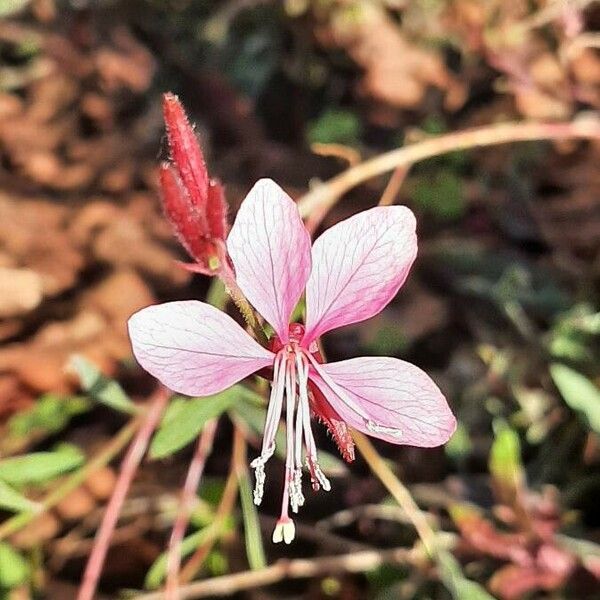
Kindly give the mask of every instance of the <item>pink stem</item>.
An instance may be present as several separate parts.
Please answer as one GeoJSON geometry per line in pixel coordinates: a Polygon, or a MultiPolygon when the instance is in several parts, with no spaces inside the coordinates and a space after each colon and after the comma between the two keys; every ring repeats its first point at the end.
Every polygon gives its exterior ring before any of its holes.
{"type": "Polygon", "coordinates": [[[185,481],[178,513],[173,528],[169,543],[167,563],[167,581],[165,591],[165,600],[178,600],[179,594],[179,573],[181,561],[181,545],[194,504],[198,487],[204,470],[207,458],[212,449],[217,427],[218,419],[207,422],[201,435],[185,481]]]}
{"type": "Polygon", "coordinates": [[[93,547],[83,576],[83,580],[77,596],[77,600],[93,600],[97,588],[98,582],[110,543],[111,538],[117,523],[122,506],[133,478],[145,453],[151,436],[159,421],[170,396],[170,392],[161,386],[155,394],[145,418],[132,442],[122,463],[117,483],[108,505],[101,524],[97,532],[93,547]]]}

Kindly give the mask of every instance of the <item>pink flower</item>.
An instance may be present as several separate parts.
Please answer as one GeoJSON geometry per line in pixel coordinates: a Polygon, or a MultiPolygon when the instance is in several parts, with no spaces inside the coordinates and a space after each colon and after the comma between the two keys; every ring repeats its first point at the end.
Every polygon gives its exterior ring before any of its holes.
{"type": "Polygon", "coordinates": [[[364,357],[321,365],[316,341],[324,332],[369,318],[380,312],[393,298],[406,279],[417,252],[414,215],[406,206],[375,207],[344,220],[323,233],[312,245],[294,202],[276,183],[266,179],[258,182],[243,202],[227,240],[227,247],[241,291],[275,331],[270,350],[261,346],[229,316],[210,305],[196,301],[180,301],[149,307],[133,315],[128,323],[133,350],[139,364],[175,392],[196,396],[205,396],[217,393],[265,367],[273,370],[273,379],[261,454],[251,463],[256,475],[255,504],[262,501],[265,477],[265,465],[274,452],[276,431],[283,411],[287,427],[285,483],[280,517],[272,541],[291,543],[295,531],[287,506],[295,513],[304,501],[302,486],[303,452],[313,488],[329,490],[331,485],[319,467],[317,450],[311,426],[311,411],[323,419],[337,436],[338,443],[351,459],[346,425],[392,443],[431,447],[447,442],[457,423],[437,385],[421,370],[408,362],[388,357],[364,357]],[[288,321],[304,290],[306,294],[306,325],[288,321]]]}

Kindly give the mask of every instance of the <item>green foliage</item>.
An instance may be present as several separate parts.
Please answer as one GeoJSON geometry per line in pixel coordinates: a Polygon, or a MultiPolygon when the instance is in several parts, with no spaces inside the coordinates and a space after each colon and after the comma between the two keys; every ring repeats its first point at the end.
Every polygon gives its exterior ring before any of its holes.
{"type": "Polygon", "coordinates": [[[37,504],[31,501],[22,495],[2,480],[0,480],[0,509],[13,512],[33,511],[37,508],[37,504]]]}
{"type": "Polygon", "coordinates": [[[494,480],[502,491],[508,494],[513,495],[521,485],[524,477],[521,459],[521,450],[519,437],[516,432],[504,424],[497,432],[490,452],[489,467],[490,472],[494,480]]]}
{"type": "Polygon", "coordinates": [[[27,563],[23,557],[7,543],[0,542],[0,588],[9,589],[14,588],[26,582],[29,574],[29,569],[27,563]]]}
{"type": "Polygon", "coordinates": [[[5,459],[0,461],[0,479],[9,484],[18,486],[43,483],[80,466],[86,458],[79,450],[72,446],[64,444],[55,451],[34,453],[5,459]]]}
{"type": "Polygon", "coordinates": [[[166,411],[160,426],[151,443],[150,452],[151,457],[157,459],[169,456],[182,448],[195,439],[209,420],[219,417],[222,413],[229,409],[233,403],[239,401],[250,392],[242,385],[236,385],[214,396],[188,399],[179,397],[173,400],[166,411]]]}
{"type": "Polygon", "coordinates": [[[472,448],[472,444],[468,429],[463,423],[459,421],[455,433],[444,447],[447,456],[456,460],[463,458],[471,452],[472,448]]]}
{"type": "Polygon", "coordinates": [[[325,110],[316,119],[308,123],[306,134],[309,143],[336,143],[350,146],[357,145],[362,134],[362,125],[358,117],[354,112],[347,110],[330,108],[325,110]]]}
{"type": "Polygon", "coordinates": [[[410,345],[408,340],[402,333],[401,328],[392,328],[388,324],[375,331],[373,337],[365,342],[365,347],[368,352],[376,355],[393,356],[404,353],[410,345]]]}
{"type": "Polygon", "coordinates": [[[600,335],[600,312],[594,312],[591,306],[586,304],[577,304],[567,312],[559,315],[552,327],[549,338],[549,350],[555,358],[576,362],[593,362],[596,357],[592,349],[594,337],[600,335]]]}
{"type": "Polygon", "coordinates": [[[570,299],[557,283],[551,273],[538,265],[512,253],[500,250],[489,251],[482,243],[461,240],[460,245],[454,241],[443,241],[432,245],[427,257],[431,265],[458,293],[490,301],[506,313],[516,306],[539,317],[554,317],[570,307],[570,299]]]}
{"type": "Polygon", "coordinates": [[[479,584],[466,578],[458,561],[448,551],[441,551],[438,555],[438,563],[440,567],[440,575],[444,584],[451,593],[454,600],[496,600],[479,584]]]}
{"type": "Polygon", "coordinates": [[[86,412],[89,407],[89,402],[84,398],[75,396],[69,397],[62,397],[52,394],[46,394],[39,399],[32,408],[16,414],[9,420],[8,425],[9,432],[16,437],[23,437],[37,431],[47,434],[53,434],[63,429],[73,417],[86,412]]]}
{"type": "MultiPolygon", "coordinates": [[[[166,575],[168,553],[166,550],[157,558],[150,568],[145,578],[144,585],[146,589],[158,589],[162,584],[166,575]]],[[[184,558],[190,555],[199,547],[210,540],[215,533],[211,526],[207,526],[185,537],[181,546],[181,557],[184,558]]],[[[233,529],[235,522],[231,519],[225,519],[218,533],[217,537],[233,529]]]]}
{"type": "Polygon", "coordinates": [[[454,221],[464,216],[466,206],[461,178],[449,169],[442,169],[426,176],[415,178],[414,186],[410,193],[411,199],[415,206],[425,213],[431,215],[441,221],[454,221]]]}
{"type": "Polygon", "coordinates": [[[83,389],[89,394],[91,398],[112,408],[115,410],[129,414],[135,414],[138,409],[116,381],[105,376],[92,363],[82,356],[75,356],[70,359],[69,367],[79,378],[83,389]]]}
{"type": "Polygon", "coordinates": [[[600,391],[596,385],[583,375],[563,364],[555,363],[550,366],[550,372],[554,382],[566,403],[581,417],[590,429],[600,434],[600,391]]]}
{"type": "Polygon", "coordinates": [[[28,4],[30,4],[31,0],[0,0],[0,17],[7,17],[12,15],[26,8],[28,4]]]}
{"type": "Polygon", "coordinates": [[[257,510],[252,497],[252,491],[248,473],[245,472],[238,477],[239,489],[244,527],[244,538],[248,562],[251,569],[260,569],[266,567],[267,563],[264,549],[263,542],[257,510]]]}

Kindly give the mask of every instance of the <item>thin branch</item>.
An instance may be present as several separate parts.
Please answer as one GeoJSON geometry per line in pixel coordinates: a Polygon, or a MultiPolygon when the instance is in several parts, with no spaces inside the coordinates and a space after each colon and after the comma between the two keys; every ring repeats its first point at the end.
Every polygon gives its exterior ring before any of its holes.
{"type": "Polygon", "coordinates": [[[130,486],[132,480],[145,453],[151,436],[159,421],[170,396],[168,390],[161,386],[156,393],[137,433],[123,461],[116,485],[107,507],[104,517],[96,536],[93,549],[88,561],[83,577],[83,581],[77,596],[77,600],[93,600],[111,538],[119,517],[120,511],[130,486]]]}
{"type": "Polygon", "coordinates": [[[384,191],[378,204],[380,206],[388,206],[394,203],[402,185],[409,171],[408,167],[402,166],[398,166],[392,174],[384,191]]]}
{"type": "MultiPolygon", "coordinates": [[[[335,556],[326,556],[308,559],[281,560],[263,569],[243,572],[213,578],[190,584],[180,589],[180,600],[193,600],[199,598],[215,596],[230,596],[240,591],[253,589],[274,584],[286,579],[303,579],[317,577],[335,573],[357,573],[369,571],[385,564],[403,564],[410,563],[415,555],[414,551],[406,548],[396,548],[396,549],[356,552],[335,556]]],[[[135,600],[163,600],[162,592],[135,596],[135,600]]]]}
{"type": "Polygon", "coordinates": [[[438,555],[438,546],[435,532],[432,528],[425,513],[420,510],[409,491],[400,481],[374,447],[366,436],[355,430],[351,433],[357,447],[372,471],[380,480],[401,507],[414,526],[429,556],[433,558],[438,555]]]}
{"type": "MultiPolygon", "coordinates": [[[[328,530],[339,528],[347,527],[354,523],[360,519],[365,518],[373,520],[382,520],[393,521],[404,524],[412,524],[411,520],[407,515],[405,510],[400,506],[384,504],[366,504],[338,511],[331,515],[316,522],[316,529],[322,528],[328,530]]],[[[432,525],[437,525],[437,520],[431,515],[427,514],[428,521],[429,519],[432,525]]]]}
{"type": "Polygon", "coordinates": [[[521,141],[571,138],[600,139],[600,120],[594,115],[582,115],[569,122],[546,123],[532,122],[513,122],[496,124],[438,136],[414,143],[383,154],[350,168],[326,182],[317,186],[299,200],[298,204],[301,215],[305,217],[313,231],[340,197],[354,187],[377,176],[401,167],[409,167],[419,161],[454,151],[521,141]]]}
{"type": "Polygon", "coordinates": [[[217,427],[218,419],[211,419],[205,426],[198,440],[197,448],[191,463],[183,488],[179,510],[173,528],[169,544],[167,562],[167,579],[165,593],[165,600],[178,600],[179,571],[181,562],[181,545],[196,498],[197,492],[204,470],[207,458],[212,449],[217,427]]]}

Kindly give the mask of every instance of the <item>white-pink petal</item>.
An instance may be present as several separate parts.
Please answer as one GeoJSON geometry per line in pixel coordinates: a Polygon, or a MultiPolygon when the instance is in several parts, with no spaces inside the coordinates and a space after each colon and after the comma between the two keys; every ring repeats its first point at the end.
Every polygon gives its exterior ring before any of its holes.
{"type": "Polygon", "coordinates": [[[310,342],[331,329],[362,321],[378,313],[390,302],[406,279],[417,252],[416,220],[411,210],[405,206],[375,207],[355,215],[326,230],[315,242],[312,249],[313,268],[306,288],[306,341],[310,342]]]}
{"type": "Polygon", "coordinates": [[[257,182],[242,203],[227,241],[227,247],[236,271],[236,280],[243,293],[255,308],[273,327],[282,342],[287,342],[289,319],[304,290],[311,268],[310,237],[300,217],[296,204],[276,183],[269,179],[262,179],[257,182]]]}
{"type": "Polygon", "coordinates": [[[127,321],[134,355],[142,367],[173,391],[192,396],[205,396],[217,393],[273,362],[274,355],[256,342],[229,316],[211,305],[197,301],[180,301],[151,306],[138,311],[127,321]]]}
{"type": "Polygon", "coordinates": [[[320,365],[323,378],[311,368],[311,378],[319,387],[331,405],[350,426],[367,434],[393,443],[424,447],[434,447],[446,443],[456,429],[456,421],[442,393],[429,376],[413,364],[391,357],[364,357],[320,365]]]}

